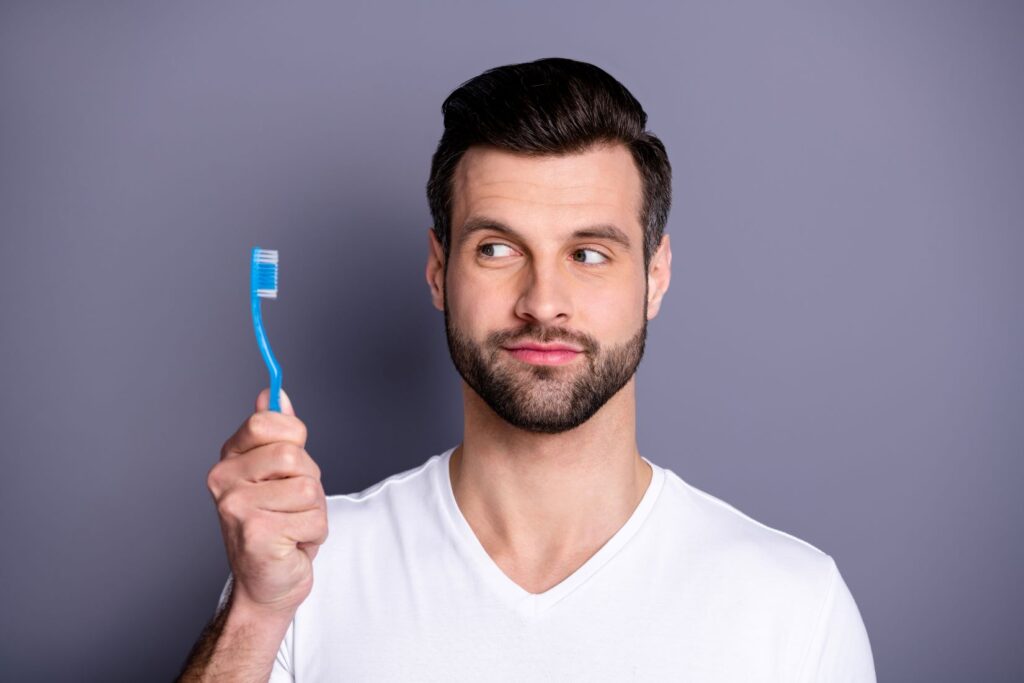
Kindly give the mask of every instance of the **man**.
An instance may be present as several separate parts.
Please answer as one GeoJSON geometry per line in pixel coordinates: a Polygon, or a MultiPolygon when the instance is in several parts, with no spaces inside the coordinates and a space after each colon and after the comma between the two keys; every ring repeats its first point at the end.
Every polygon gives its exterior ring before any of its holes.
{"type": "Polygon", "coordinates": [[[268,412],[266,390],[257,399],[257,411],[227,442],[207,481],[217,504],[233,574],[217,616],[196,646],[184,680],[363,681],[875,681],[870,647],[859,612],[831,557],[804,542],[761,525],[639,454],[635,434],[635,371],[643,353],[647,321],[656,316],[670,282],[671,250],[665,227],[670,204],[670,166],[662,143],[645,129],[646,115],[629,91],[598,67],[560,58],[490,69],[453,92],[443,105],[445,131],[434,156],[427,191],[432,215],[426,276],[434,306],[444,312],[449,350],[463,381],[464,436],[460,445],[356,494],[324,497],[316,466],[304,448],[306,431],[285,395],[282,414],[268,412]]]}

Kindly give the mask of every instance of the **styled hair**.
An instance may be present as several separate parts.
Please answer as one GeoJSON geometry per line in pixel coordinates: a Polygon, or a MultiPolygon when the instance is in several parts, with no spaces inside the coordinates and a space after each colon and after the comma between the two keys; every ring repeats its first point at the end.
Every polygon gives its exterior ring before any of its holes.
{"type": "Polygon", "coordinates": [[[663,143],[646,129],[647,115],[633,95],[611,75],[594,65],[565,58],[544,58],[536,61],[495,67],[461,84],[442,104],[444,131],[432,159],[426,190],[435,233],[444,251],[446,264],[450,253],[453,180],[456,166],[469,146],[480,145],[528,155],[560,155],[584,152],[596,145],[621,143],[628,147],[642,178],[642,197],[639,220],[644,232],[643,250],[645,270],[661,240],[671,206],[671,168],[663,143]]]}

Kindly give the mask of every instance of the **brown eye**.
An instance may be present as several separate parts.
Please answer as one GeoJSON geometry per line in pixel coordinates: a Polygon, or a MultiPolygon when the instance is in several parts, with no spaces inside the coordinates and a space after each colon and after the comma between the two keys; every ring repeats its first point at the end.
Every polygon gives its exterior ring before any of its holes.
{"type": "Polygon", "coordinates": [[[608,259],[602,253],[592,249],[578,249],[573,254],[573,260],[582,263],[589,265],[599,265],[605,263],[608,259]],[[585,254],[588,252],[597,256],[599,260],[595,261],[588,261],[585,256],[581,259],[577,257],[581,254],[585,254]]]}
{"type": "Polygon", "coordinates": [[[511,248],[507,245],[499,243],[485,243],[478,247],[478,253],[488,258],[496,258],[506,254],[502,254],[500,250],[502,249],[511,250],[511,248]]]}

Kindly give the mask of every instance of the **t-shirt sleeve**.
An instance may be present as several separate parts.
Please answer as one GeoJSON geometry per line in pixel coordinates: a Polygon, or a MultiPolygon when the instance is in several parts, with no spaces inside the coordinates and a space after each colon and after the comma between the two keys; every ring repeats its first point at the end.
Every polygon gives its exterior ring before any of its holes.
{"type": "MultiPolygon", "coordinates": [[[[277,653],[268,683],[294,683],[294,677],[292,663],[292,651],[294,639],[294,618],[287,630],[277,653]]],[[[227,581],[221,593],[216,612],[218,616],[224,608],[230,595],[234,575],[229,574],[227,581]]]]}
{"type": "Polygon", "coordinates": [[[294,636],[294,618],[286,632],[278,651],[268,683],[294,683],[294,676],[292,664],[292,648],[294,636]]]}
{"type": "Polygon", "coordinates": [[[821,683],[876,683],[876,678],[872,653],[866,629],[853,597],[833,560],[830,564],[830,579],[817,624],[805,657],[799,681],[821,683]]]}
{"type": "Polygon", "coordinates": [[[215,611],[215,616],[219,616],[228,601],[233,583],[233,574],[230,574],[230,572],[219,598],[218,604],[215,611]]]}

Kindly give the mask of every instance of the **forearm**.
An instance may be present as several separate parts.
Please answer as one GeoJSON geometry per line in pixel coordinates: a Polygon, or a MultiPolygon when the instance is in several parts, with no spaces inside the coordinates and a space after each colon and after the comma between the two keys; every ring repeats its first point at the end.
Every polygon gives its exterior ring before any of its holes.
{"type": "Polygon", "coordinates": [[[233,595],[222,612],[206,627],[193,649],[178,681],[182,683],[214,682],[219,683],[265,682],[269,680],[275,658],[293,615],[282,613],[257,613],[234,604],[233,595]]]}

